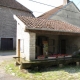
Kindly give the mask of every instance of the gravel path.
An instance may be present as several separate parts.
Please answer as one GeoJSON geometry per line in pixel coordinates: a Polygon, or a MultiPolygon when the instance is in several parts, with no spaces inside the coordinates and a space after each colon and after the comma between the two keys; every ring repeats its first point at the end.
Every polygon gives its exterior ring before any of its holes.
{"type": "MultiPolygon", "coordinates": [[[[16,52],[14,51],[3,51],[1,52],[0,53],[0,66],[1,66],[1,64],[3,61],[13,59],[11,58],[15,57],[16,52]]],[[[0,67],[0,76],[0,80],[23,80],[23,79],[13,76],[5,72],[4,68],[3,67],[0,67]]]]}
{"type": "Polygon", "coordinates": [[[16,77],[6,73],[4,70],[5,69],[0,69],[0,80],[23,80],[21,79],[16,77]]]}

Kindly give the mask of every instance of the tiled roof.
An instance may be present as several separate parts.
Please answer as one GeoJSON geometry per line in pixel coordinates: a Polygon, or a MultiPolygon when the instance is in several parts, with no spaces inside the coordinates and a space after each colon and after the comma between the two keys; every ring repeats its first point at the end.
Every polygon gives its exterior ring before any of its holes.
{"type": "Polygon", "coordinates": [[[59,11],[63,6],[63,5],[60,6],[55,8],[39,16],[38,18],[48,19],[49,17],[59,11]]]}
{"type": "Polygon", "coordinates": [[[51,20],[36,18],[29,17],[21,16],[16,16],[26,25],[26,29],[39,30],[53,31],[66,32],[79,33],[80,33],[80,28],[72,25],[68,23],[57,20],[51,20]]]}
{"type": "Polygon", "coordinates": [[[31,12],[30,10],[25,7],[15,0],[0,0],[0,6],[8,7],[21,10],[31,12]]]}

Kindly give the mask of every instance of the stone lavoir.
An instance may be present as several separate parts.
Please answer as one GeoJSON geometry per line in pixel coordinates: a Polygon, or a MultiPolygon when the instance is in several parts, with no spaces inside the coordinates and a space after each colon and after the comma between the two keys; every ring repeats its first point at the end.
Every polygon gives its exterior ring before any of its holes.
{"type": "Polygon", "coordinates": [[[80,42],[79,44],[80,38],[80,28],[70,24],[66,22],[63,22],[59,20],[51,20],[36,18],[21,16],[16,16],[14,15],[15,20],[16,18],[17,24],[17,51],[16,53],[17,57],[15,58],[19,59],[16,61],[22,64],[22,66],[26,64],[25,68],[26,67],[28,68],[34,65],[35,66],[39,66],[37,67],[47,64],[51,65],[51,64],[55,65],[69,63],[74,62],[78,63],[79,58],[72,58],[72,54],[77,51],[78,52],[80,45],[79,46],[80,42]]]}

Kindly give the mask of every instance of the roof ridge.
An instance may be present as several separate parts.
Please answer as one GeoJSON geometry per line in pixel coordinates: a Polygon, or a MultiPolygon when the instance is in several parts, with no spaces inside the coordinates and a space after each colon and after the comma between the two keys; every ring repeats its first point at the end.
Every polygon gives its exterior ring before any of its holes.
{"type": "Polygon", "coordinates": [[[15,0],[0,0],[0,6],[11,8],[19,10],[26,11],[32,13],[32,11],[27,8],[17,1],[15,0]]]}
{"type": "Polygon", "coordinates": [[[35,19],[43,20],[52,21],[61,21],[59,20],[47,19],[35,17],[29,16],[21,16],[15,15],[18,17],[28,18],[35,19]]]}
{"type": "MultiPolygon", "coordinates": [[[[46,12],[39,16],[37,17],[40,18],[43,16],[46,16],[47,14],[53,11],[53,13],[50,13],[52,14],[56,12],[64,6],[62,5],[59,6],[54,8],[46,12]]],[[[49,15],[50,15],[51,14],[49,14],[49,15]]]]}

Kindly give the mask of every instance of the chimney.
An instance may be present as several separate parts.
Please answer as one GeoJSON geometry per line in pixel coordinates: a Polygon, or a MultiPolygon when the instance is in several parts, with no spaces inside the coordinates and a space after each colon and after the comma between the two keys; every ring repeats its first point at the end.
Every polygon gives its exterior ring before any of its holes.
{"type": "Polygon", "coordinates": [[[68,0],[63,0],[63,4],[64,6],[68,4],[70,1],[68,0]]]}

